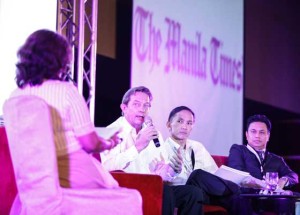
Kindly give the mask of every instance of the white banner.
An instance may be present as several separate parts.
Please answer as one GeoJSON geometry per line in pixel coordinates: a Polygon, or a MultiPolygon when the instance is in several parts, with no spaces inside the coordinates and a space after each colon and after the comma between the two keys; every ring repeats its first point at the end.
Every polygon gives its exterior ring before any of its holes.
{"type": "Polygon", "coordinates": [[[143,85],[150,89],[154,98],[150,114],[156,127],[160,130],[165,139],[169,134],[165,125],[170,111],[177,106],[184,105],[189,107],[196,113],[196,123],[190,138],[203,142],[211,154],[228,155],[229,147],[234,143],[242,143],[243,91],[243,1],[237,0],[200,0],[135,0],[133,8],[131,87],[143,85]]]}
{"type": "Polygon", "coordinates": [[[0,66],[0,84],[1,88],[0,93],[0,115],[2,115],[2,108],[4,101],[8,98],[10,94],[17,86],[14,79],[16,69],[15,65],[17,61],[17,52],[21,45],[23,45],[27,37],[36,30],[44,28],[56,31],[57,1],[41,0],[0,0],[0,57],[1,61],[0,66]]]}

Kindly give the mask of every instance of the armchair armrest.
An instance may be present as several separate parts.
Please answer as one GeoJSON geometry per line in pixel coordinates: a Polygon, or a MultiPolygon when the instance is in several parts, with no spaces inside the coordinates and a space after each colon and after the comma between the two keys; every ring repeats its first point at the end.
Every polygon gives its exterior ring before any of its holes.
{"type": "Polygon", "coordinates": [[[10,209],[16,195],[18,191],[17,192],[17,187],[16,185],[14,172],[9,149],[7,137],[5,127],[0,127],[0,164],[1,162],[0,173],[1,178],[0,185],[0,214],[9,214],[10,209]]]}
{"type": "Polygon", "coordinates": [[[118,181],[120,186],[123,187],[131,188],[136,189],[141,193],[143,201],[143,214],[146,215],[160,215],[162,212],[162,204],[163,186],[163,182],[161,177],[157,175],[143,174],[130,173],[118,172],[111,172],[112,176],[118,181]]]}

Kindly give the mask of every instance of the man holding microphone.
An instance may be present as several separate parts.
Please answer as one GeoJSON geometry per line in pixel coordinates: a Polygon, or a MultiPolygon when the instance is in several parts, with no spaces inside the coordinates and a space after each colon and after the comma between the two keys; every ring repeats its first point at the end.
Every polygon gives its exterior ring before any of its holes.
{"type": "MultiPolygon", "coordinates": [[[[122,138],[122,142],[114,148],[108,151],[101,153],[102,164],[109,170],[121,170],[130,173],[139,173],[160,175],[164,182],[171,181],[178,173],[178,169],[176,168],[178,161],[174,160],[169,161],[162,137],[156,129],[148,115],[148,112],[151,106],[152,95],[149,89],[143,86],[130,88],[124,95],[120,106],[122,111],[122,116],[110,125],[107,127],[115,127],[123,129],[118,136],[122,138]]],[[[163,215],[174,215],[174,207],[178,208],[178,214],[199,214],[202,209],[202,204],[200,204],[203,200],[202,190],[201,189],[191,185],[184,185],[174,186],[164,185],[163,196],[163,215]]]]}

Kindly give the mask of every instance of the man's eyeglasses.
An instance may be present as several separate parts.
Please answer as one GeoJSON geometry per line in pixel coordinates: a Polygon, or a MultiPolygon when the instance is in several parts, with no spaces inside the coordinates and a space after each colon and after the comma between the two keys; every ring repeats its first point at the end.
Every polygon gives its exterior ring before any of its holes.
{"type": "Polygon", "coordinates": [[[151,105],[150,103],[145,103],[143,104],[139,102],[134,102],[133,101],[132,106],[137,109],[138,108],[144,107],[142,108],[145,110],[146,110],[150,109],[151,105]]]}

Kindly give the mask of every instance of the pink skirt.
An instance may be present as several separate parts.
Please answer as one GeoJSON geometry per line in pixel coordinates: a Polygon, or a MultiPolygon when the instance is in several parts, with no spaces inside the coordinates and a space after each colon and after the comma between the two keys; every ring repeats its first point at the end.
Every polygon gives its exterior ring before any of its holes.
{"type": "Polygon", "coordinates": [[[118,187],[118,183],[111,175],[102,165],[99,161],[92,156],[81,149],[81,150],[75,152],[67,155],[60,156],[57,158],[59,177],[61,187],[70,188],[114,188],[118,187]]]}

